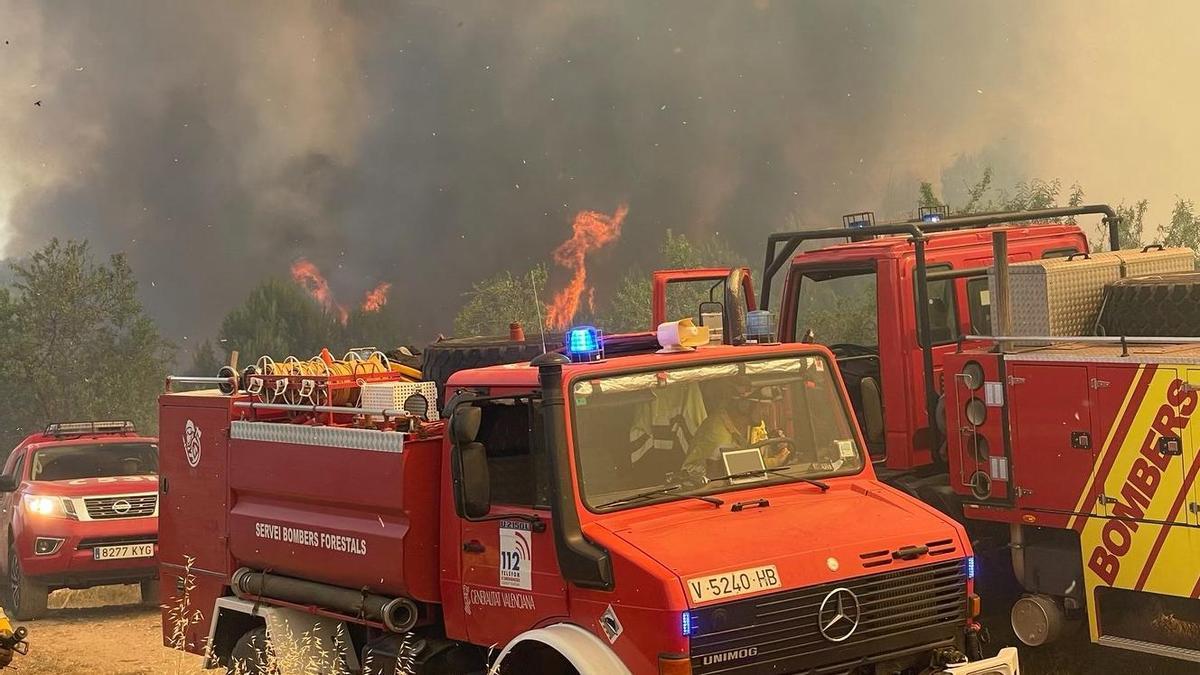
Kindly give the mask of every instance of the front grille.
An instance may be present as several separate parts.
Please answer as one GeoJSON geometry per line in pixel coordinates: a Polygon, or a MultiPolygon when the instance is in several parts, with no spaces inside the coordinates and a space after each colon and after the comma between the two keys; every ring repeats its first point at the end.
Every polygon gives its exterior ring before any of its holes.
{"type": "Polygon", "coordinates": [[[85,497],[84,501],[89,517],[94,520],[129,518],[151,516],[155,514],[157,505],[157,493],[152,493],[145,494],[103,497],[85,497]]]}
{"type": "Polygon", "coordinates": [[[118,545],[128,545],[152,543],[157,543],[157,535],[135,535],[130,536],[94,537],[81,539],[77,545],[79,550],[89,549],[101,546],[118,545]]]}
{"type": "Polygon", "coordinates": [[[690,650],[693,672],[697,675],[770,673],[774,674],[844,672],[862,664],[898,657],[913,651],[953,643],[966,621],[966,564],[964,558],[902,570],[871,575],[815,587],[809,587],[701,608],[691,612],[694,629],[690,650]],[[823,600],[838,588],[850,590],[858,599],[860,609],[858,626],[848,638],[836,643],[821,635],[818,616],[823,600]]]}

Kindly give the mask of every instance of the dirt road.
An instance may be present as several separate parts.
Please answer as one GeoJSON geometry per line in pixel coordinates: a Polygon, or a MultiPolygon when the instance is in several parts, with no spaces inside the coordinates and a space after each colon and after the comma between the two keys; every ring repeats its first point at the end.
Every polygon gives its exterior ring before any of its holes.
{"type": "Polygon", "coordinates": [[[50,605],[53,610],[47,618],[25,623],[30,632],[30,654],[23,658],[17,655],[15,665],[19,674],[48,675],[193,675],[201,672],[199,658],[162,648],[159,608],[135,604],[139,594],[136,586],[70,592],[57,592],[51,596],[50,605]]]}
{"type": "MultiPolygon", "coordinates": [[[[162,648],[159,609],[135,604],[113,604],[136,602],[138,595],[136,586],[71,593],[56,593],[51,599],[51,608],[65,608],[52,611],[49,618],[26,623],[30,631],[31,654],[16,663],[18,675],[200,675],[207,672],[200,669],[200,658],[162,648]]],[[[1100,647],[1088,643],[1086,630],[1076,632],[1050,648],[1021,650],[1022,672],[1031,675],[1088,675],[1117,672],[1162,675],[1180,675],[1197,672],[1192,664],[1100,647]]],[[[1004,616],[989,616],[986,623],[995,627],[993,647],[1014,642],[1014,638],[1004,625],[1004,616]]]]}

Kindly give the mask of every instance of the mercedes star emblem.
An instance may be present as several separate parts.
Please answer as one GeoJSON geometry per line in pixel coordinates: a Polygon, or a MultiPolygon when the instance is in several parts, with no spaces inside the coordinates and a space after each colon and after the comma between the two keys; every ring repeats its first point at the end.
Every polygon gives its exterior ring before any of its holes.
{"type": "Polygon", "coordinates": [[[122,515],[130,511],[131,505],[129,501],[122,499],[114,502],[112,508],[115,514],[122,515]]]}
{"type": "Polygon", "coordinates": [[[858,597],[848,589],[839,587],[829,592],[821,603],[818,613],[818,627],[821,634],[826,640],[833,642],[841,642],[849,638],[856,630],[859,624],[861,611],[858,597]]]}

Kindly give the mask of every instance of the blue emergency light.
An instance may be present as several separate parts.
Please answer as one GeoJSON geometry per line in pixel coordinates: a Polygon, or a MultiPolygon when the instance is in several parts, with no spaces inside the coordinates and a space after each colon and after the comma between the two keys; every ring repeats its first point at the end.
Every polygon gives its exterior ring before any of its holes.
{"type": "Polygon", "coordinates": [[[974,556],[967,557],[967,573],[968,579],[974,579],[976,570],[975,565],[975,560],[974,556]]]}
{"type": "Polygon", "coordinates": [[[694,631],[693,620],[690,612],[684,611],[682,614],[682,635],[686,637],[691,635],[694,631]]]}
{"type": "Polygon", "coordinates": [[[930,223],[936,223],[941,221],[941,215],[937,213],[927,213],[921,217],[923,222],[930,223]]]}
{"type": "Polygon", "coordinates": [[[592,326],[580,326],[569,329],[565,336],[565,346],[567,354],[572,361],[580,362],[595,361],[603,359],[603,343],[601,331],[592,326]]]}

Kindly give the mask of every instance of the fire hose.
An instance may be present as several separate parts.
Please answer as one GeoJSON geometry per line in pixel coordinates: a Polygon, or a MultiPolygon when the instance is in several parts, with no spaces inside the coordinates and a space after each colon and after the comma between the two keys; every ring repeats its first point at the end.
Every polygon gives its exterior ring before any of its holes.
{"type": "Polygon", "coordinates": [[[279,363],[265,355],[243,372],[242,379],[247,392],[261,397],[265,402],[341,406],[351,405],[358,395],[364,377],[393,373],[406,380],[417,381],[422,377],[420,371],[405,365],[391,362],[385,354],[377,350],[364,358],[358,351],[350,351],[340,360],[334,359],[328,349],[322,349],[320,355],[303,361],[291,355],[279,363]]]}
{"type": "Polygon", "coordinates": [[[403,634],[411,630],[416,624],[419,617],[418,607],[411,599],[400,597],[393,598],[343,587],[253,570],[249,568],[240,568],[233,575],[231,585],[235,595],[243,599],[279,600],[283,602],[307,606],[312,605],[347,615],[381,623],[391,632],[403,634]]]}

